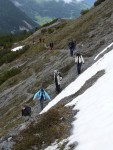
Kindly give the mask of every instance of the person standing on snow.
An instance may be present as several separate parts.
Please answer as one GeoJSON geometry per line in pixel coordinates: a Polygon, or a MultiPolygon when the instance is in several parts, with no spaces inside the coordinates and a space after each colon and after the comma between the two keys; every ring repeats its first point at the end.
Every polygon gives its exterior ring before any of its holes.
{"type": "Polygon", "coordinates": [[[84,62],[84,60],[81,54],[79,53],[77,53],[75,57],[75,62],[77,65],[77,73],[80,74],[81,72],[81,67],[84,62]]]}
{"type": "Polygon", "coordinates": [[[61,89],[61,86],[60,88],[62,78],[61,74],[58,70],[54,70],[54,80],[56,88],[56,92],[59,93],[60,93],[61,89]]]}
{"type": "Polygon", "coordinates": [[[49,99],[47,100],[51,100],[50,96],[48,94],[44,89],[44,88],[41,87],[39,91],[37,91],[33,98],[33,100],[34,100],[38,99],[40,102],[40,106],[42,111],[44,107],[44,100],[49,99]]]}
{"type": "Polygon", "coordinates": [[[73,51],[75,50],[76,46],[76,41],[75,43],[72,39],[72,41],[70,41],[68,45],[70,52],[70,56],[73,56],[73,51]]]}

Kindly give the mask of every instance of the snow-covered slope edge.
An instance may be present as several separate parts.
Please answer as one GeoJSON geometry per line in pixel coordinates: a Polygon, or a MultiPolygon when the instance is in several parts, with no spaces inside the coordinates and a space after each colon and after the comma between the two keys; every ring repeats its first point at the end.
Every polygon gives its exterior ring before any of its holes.
{"type": "Polygon", "coordinates": [[[73,143],[78,142],[78,147],[77,145],[76,149],[81,150],[108,150],[106,149],[112,150],[113,148],[113,141],[112,143],[113,135],[113,125],[112,127],[113,121],[113,116],[112,118],[113,112],[113,102],[112,98],[113,94],[112,95],[113,87],[113,78],[112,80],[113,74],[113,68],[112,70],[113,62],[112,60],[113,56],[113,50],[106,54],[89,68],[82,74],[72,83],[64,90],[51,102],[49,104],[41,113],[45,112],[53,106],[59,101],[63,98],[72,94],[76,92],[82,87],[84,83],[99,71],[104,70],[105,70],[105,74],[99,79],[97,81],[93,86],[88,89],[81,95],[76,98],[70,103],[65,106],[76,105],[73,109],[78,109],[80,110],[76,117],[78,119],[73,122],[73,128],[72,135],[68,138],[69,142],[68,145],[72,144],[73,143]]]}
{"type": "MultiPolygon", "coordinates": [[[[70,143],[72,143],[77,140],[79,143],[77,149],[84,150],[108,150],[106,149],[112,150],[113,148],[113,141],[112,143],[113,135],[113,125],[112,127],[113,121],[113,98],[112,100],[113,95],[112,90],[113,92],[113,70],[112,68],[113,64],[112,59],[113,55],[113,51],[111,51],[96,63],[97,64],[97,68],[99,67],[104,68],[106,72],[104,76],[103,76],[89,89],[86,92],[75,99],[67,106],[72,105],[77,103],[76,107],[73,108],[75,109],[79,109],[80,111],[77,116],[76,115],[77,119],[73,124],[73,131],[72,135],[69,139],[70,143]]],[[[96,68],[90,68],[96,70],[96,68]]]]}

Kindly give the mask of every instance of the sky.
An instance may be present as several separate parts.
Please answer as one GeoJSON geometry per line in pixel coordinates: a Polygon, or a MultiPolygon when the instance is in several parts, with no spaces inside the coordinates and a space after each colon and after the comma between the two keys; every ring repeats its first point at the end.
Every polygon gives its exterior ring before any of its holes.
{"type": "MultiPolygon", "coordinates": [[[[69,3],[73,1],[71,0],[62,0],[65,1],[67,3],[69,3]]],[[[77,2],[82,1],[84,0],[76,0],[77,2]]]]}
{"type": "MultiPolygon", "coordinates": [[[[109,45],[98,54],[94,59],[94,64],[85,71],[80,75],[78,77],[75,81],[71,83],[58,95],[47,105],[41,113],[43,113],[47,111],[53,106],[58,103],[61,99],[66,97],[67,96],[71,95],[76,92],[83,86],[85,82],[97,73],[98,71],[105,70],[105,74],[100,77],[95,83],[82,94],[77,97],[67,104],[66,107],[70,106],[74,106],[74,110],[78,109],[79,110],[80,110],[75,117],[76,119],[73,121],[72,126],[73,126],[70,137],[69,137],[63,141],[68,141],[68,143],[65,149],[66,150],[69,148],[69,145],[75,143],[77,140],[78,144],[78,146],[74,149],[79,150],[113,150],[113,59],[112,61],[113,55],[113,50],[107,53],[102,57],[102,53],[103,54],[109,47],[113,46],[113,43],[109,45]],[[99,60],[96,59],[100,56],[101,56],[99,60]]],[[[45,149],[46,150],[58,150],[58,145],[56,141],[54,143],[45,149]]]]}
{"type": "MultiPolygon", "coordinates": [[[[72,1],[73,0],[63,0],[68,3],[72,1]]],[[[82,0],[78,0],[76,1],[80,1],[82,0]]]]}
{"type": "MultiPolygon", "coordinates": [[[[75,0],[78,2],[83,1],[92,6],[96,0],[75,0]]],[[[72,1],[72,0],[63,0],[67,3],[73,2],[72,1]]]]}

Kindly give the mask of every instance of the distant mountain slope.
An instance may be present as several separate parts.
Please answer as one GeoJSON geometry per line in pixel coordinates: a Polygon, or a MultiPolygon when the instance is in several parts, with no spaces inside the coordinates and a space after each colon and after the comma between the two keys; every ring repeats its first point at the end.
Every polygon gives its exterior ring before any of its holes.
{"type": "Polygon", "coordinates": [[[11,1],[7,0],[0,0],[0,33],[2,34],[7,33],[11,33],[16,32],[22,30],[29,30],[36,26],[36,23],[35,23],[28,17],[16,7],[15,6],[11,1]]]}
{"type": "Polygon", "coordinates": [[[66,18],[70,19],[78,17],[80,14],[81,10],[85,9],[89,7],[85,2],[78,2],[75,0],[69,3],[66,3],[62,0],[57,1],[55,0],[23,0],[25,1],[17,0],[11,0],[14,4],[27,14],[27,15],[35,21],[39,23],[41,25],[48,22],[49,21],[56,18],[66,18]]]}

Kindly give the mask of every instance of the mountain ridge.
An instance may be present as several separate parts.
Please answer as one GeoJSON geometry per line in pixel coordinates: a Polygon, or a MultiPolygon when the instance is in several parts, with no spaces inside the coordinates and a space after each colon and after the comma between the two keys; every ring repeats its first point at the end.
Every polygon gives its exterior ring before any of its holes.
{"type": "Polygon", "coordinates": [[[79,2],[79,3],[75,1],[73,1],[70,3],[66,3],[62,0],[63,1],[50,0],[46,0],[48,1],[44,0],[45,1],[36,0],[23,1],[23,2],[20,0],[12,0],[12,2],[16,4],[18,1],[18,7],[23,11],[31,18],[35,21],[39,23],[41,25],[42,25],[47,22],[57,18],[61,18],[64,19],[62,18],[69,19],[76,18],[81,15],[80,14],[81,10],[84,9],[89,8],[89,6],[84,2],[79,2]]]}
{"type": "Polygon", "coordinates": [[[23,30],[27,30],[27,31],[31,30],[38,25],[34,22],[28,17],[26,16],[28,15],[24,15],[26,14],[22,12],[16,7],[14,5],[10,0],[4,1],[5,0],[0,0],[0,12],[1,10],[0,19],[1,20],[0,27],[0,33],[3,34],[13,33],[18,32],[23,30]]]}

